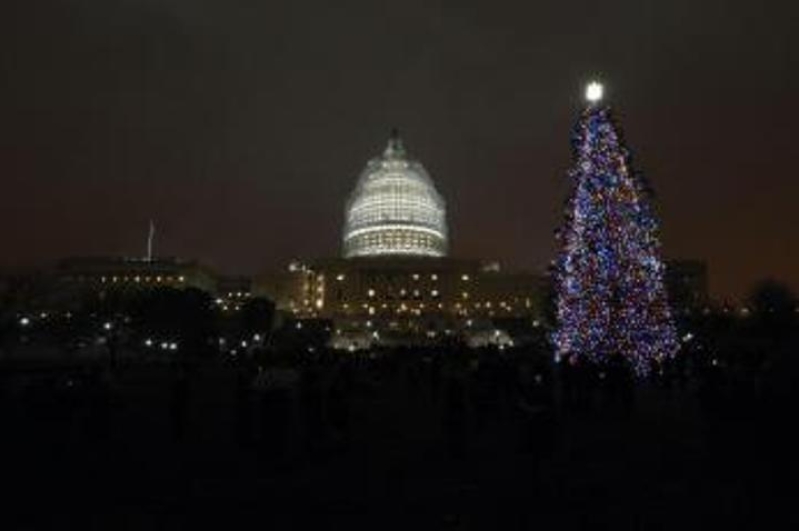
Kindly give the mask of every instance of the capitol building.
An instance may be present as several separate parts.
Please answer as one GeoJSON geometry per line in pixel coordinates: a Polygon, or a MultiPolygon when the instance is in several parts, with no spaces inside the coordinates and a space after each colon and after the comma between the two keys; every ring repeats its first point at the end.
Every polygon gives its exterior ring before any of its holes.
{"type": "Polygon", "coordinates": [[[394,131],[382,156],[371,160],[360,176],[346,206],[343,240],[343,254],[345,258],[379,256],[422,256],[441,257],[446,255],[448,247],[445,203],[422,164],[408,158],[398,133],[394,131]]]}
{"type": "Polygon", "coordinates": [[[513,344],[514,340],[506,329],[509,322],[536,328],[542,319],[545,282],[544,276],[527,272],[504,272],[496,262],[449,257],[449,231],[446,214],[446,203],[422,163],[412,158],[395,130],[381,155],[368,161],[345,205],[341,257],[292,262],[283,273],[262,275],[253,281],[253,293],[274,299],[279,309],[297,319],[322,319],[332,322],[331,347],[352,349],[376,346],[428,344],[455,339],[473,346],[494,344],[500,347],[513,344]]]}

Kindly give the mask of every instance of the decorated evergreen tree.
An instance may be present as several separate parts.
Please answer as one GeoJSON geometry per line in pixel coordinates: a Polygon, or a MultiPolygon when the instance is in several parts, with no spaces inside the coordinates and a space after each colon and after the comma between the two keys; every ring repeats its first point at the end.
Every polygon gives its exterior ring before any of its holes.
{"type": "Polygon", "coordinates": [[[588,105],[582,113],[573,133],[573,166],[569,174],[575,185],[568,203],[564,227],[558,234],[562,248],[556,267],[555,282],[557,293],[557,328],[553,336],[557,359],[576,362],[610,363],[618,355],[628,362],[640,377],[648,374],[654,363],[675,355],[678,345],[663,280],[664,266],[660,258],[657,226],[642,178],[631,170],[630,157],[609,108],[602,104],[602,86],[593,82],[587,90],[588,105]]]}

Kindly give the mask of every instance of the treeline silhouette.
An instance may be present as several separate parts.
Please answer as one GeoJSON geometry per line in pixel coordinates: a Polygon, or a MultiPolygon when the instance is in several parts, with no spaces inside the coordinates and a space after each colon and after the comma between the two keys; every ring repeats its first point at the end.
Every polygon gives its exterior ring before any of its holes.
{"type": "Polygon", "coordinates": [[[578,528],[588,524],[659,528],[680,525],[690,514],[694,524],[747,526],[771,520],[783,524],[794,521],[783,485],[798,478],[794,454],[798,442],[790,421],[798,401],[799,327],[794,294],[778,283],[768,280],[754,290],[745,310],[721,307],[680,315],[681,353],[644,381],[635,379],[621,359],[603,365],[554,363],[544,334],[535,344],[509,349],[466,349],[462,345],[341,352],[325,349],[326,323],[298,330],[292,320],[273,330],[274,308],[268,301],[254,300],[237,313],[223,318],[203,292],[162,290],[120,301],[108,301],[72,315],[74,330],[55,319],[20,329],[18,322],[5,327],[4,351],[39,342],[70,350],[75,343],[104,333],[106,355],[88,359],[65,356],[51,362],[7,356],[0,363],[0,413],[4,422],[0,451],[15,503],[5,516],[34,528],[81,523],[88,513],[99,527],[151,528],[155,525],[242,524],[251,518],[291,525],[368,523],[400,527],[422,523],[455,527],[492,527],[509,517],[524,527],[544,523],[578,528]],[[180,344],[175,352],[143,346],[149,337],[180,344]],[[236,346],[249,340],[248,348],[220,347],[220,336],[236,346]],[[133,355],[119,356],[123,345],[137,345],[133,355]]]}

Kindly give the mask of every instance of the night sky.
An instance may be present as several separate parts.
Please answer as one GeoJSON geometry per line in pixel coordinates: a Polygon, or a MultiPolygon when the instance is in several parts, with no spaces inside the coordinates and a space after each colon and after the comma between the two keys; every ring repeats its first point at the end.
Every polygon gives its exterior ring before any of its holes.
{"type": "Polygon", "coordinates": [[[580,109],[583,83],[596,76],[604,80],[635,159],[657,192],[665,256],[707,259],[716,297],[741,297],[757,279],[773,275],[799,290],[799,175],[796,125],[799,114],[799,9],[794,1],[684,0],[578,2],[375,1],[109,0],[5,0],[0,8],[0,177],[1,265],[4,269],[41,264],[69,255],[143,255],[149,217],[156,218],[158,254],[196,258],[229,273],[250,273],[284,266],[290,258],[337,255],[345,200],[368,158],[381,152],[391,127],[400,127],[410,153],[423,162],[447,201],[453,256],[497,259],[513,268],[543,268],[555,253],[554,236],[569,186],[570,130],[580,109]]]}

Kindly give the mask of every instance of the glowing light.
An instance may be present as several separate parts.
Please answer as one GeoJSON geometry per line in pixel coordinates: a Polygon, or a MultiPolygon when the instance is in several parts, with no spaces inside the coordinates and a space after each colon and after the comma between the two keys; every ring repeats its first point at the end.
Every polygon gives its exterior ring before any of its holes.
{"type": "Polygon", "coordinates": [[[604,88],[602,84],[594,81],[590,83],[586,86],[585,93],[585,99],[591,103],[596,103],[602,100],[604,93],[604,88]]]}
{"type": "Polygon", "coordinates": [[[423,166],[419,163],[408,158],[399,136],[393,135],[382,156],[370,161],[360,176],[358,182],[347,203],[343,241],[344,257],[387,255],[444,256],[447,250],[447,231],[444,202],[423,166]]]}
{"type": "Polygon", "coordinates": [[[30,325],[31,320],[27,317],[23,317],[19,319],[19,324],[24,327],[30,325]]]}

